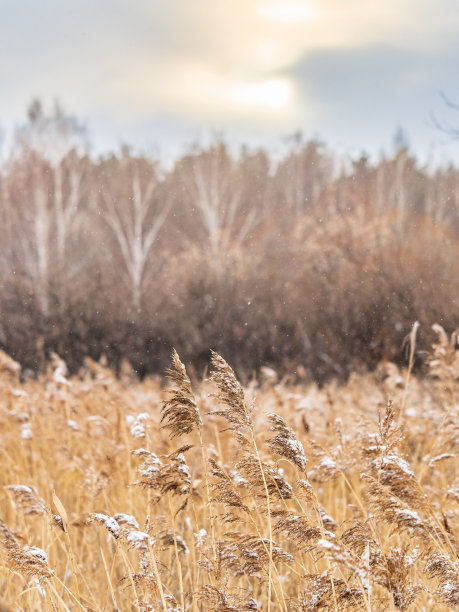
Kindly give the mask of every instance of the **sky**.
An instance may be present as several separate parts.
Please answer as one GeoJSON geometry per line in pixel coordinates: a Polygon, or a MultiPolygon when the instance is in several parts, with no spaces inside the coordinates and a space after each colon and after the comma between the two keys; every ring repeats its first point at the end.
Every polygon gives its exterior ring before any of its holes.
{"type": "Polygon", "coordinates": [[[68,113],[77,115],[86,125],[95,153],[116,149],[125,142],[143,151],[163,155],[179,154],[195,142],[203,142],[217,134],[233,145],[265,146],[275,151],[285,146],[287,136],[300,130],[305,138],[319,138],[336,151],[348,155],[391,153],[397,127],[404,127],[412,150],[422,159],[438,161],[459,160],[459,144],[433,126],[432,114],[442,123],[459,128],[459,111],[446,106],[440,92],[459,105],[459,1],[451,0],[0,0],[0,126],[7,139],[26,118],[26,109],[32,99],[39,96],[49,109],[56,98],[68,113]]]}

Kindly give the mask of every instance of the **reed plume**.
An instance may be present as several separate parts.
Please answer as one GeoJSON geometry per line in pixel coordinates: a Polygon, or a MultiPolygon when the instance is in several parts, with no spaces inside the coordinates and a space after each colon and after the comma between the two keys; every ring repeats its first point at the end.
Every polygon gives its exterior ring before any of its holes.
{"type": "Polygon", "coordinates": [[[179,437],[201,427],[202,423],[201,417],[194,396],[191,386],[191,382],[186,372],[185,366],[181,361],[176,351],[174,349],[172,354],[173,368],[169,369],[167,373],[168,378],[174,387],[170,392],[170,398],[164,402],[162,409],[162,421],[166,421],[165,427],[169,429],[171,438],[179,437]]]}

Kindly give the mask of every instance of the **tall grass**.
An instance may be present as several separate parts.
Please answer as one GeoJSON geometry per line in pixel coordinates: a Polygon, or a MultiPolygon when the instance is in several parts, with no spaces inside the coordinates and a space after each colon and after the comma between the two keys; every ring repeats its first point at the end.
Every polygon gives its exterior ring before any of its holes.
{"type": "Polygon", "coordinates": [[[373,374],[353,375],[344,385],[300,385],[276,380],[276,372],[269,370],[243,388],[228,363],[213,352],[211,377],[193,385],[179,356],[174,352],[168,387],[159,379],[136,380],[126,367],[118,379],[105,366],[88,360],[78,376],[68,379],[62,360],[55,356],[45,377],[20,383],[20,366],[3,354],[0,359],[0,485],[0,610],[138,610],[212,610],[223,612],[246,610],[298,611],[321,610],[450,610],[459,607],[459,570],[457,540],[459,535],[458,408],[459,353],[456,334],[450,337],[436,325],[437,339],[428,356],[429,369],[424,378],[410,377],[391,362],[382,363],[373,374]]]}

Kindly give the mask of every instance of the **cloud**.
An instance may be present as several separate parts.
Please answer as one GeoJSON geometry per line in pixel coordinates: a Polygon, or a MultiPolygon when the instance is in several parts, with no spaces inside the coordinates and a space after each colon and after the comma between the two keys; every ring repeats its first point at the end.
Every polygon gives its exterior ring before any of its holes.
{"type": "Polygon", "coordinates": [[[387,143],[398,123],[406,126],[416,141],[419,134],[426,140],[436,136],[429,125],[429,112],[440,107],[439,90],[447,90],[452,98],[459,100],[459,84],[451,81],[459,55],[459,47],[437,53],[417,52],[390,46],[365,46],[352,49],[327,50],[309,54],[302,59],[285,74],[296,84],[301,107],[309,107],[312,119],[307,127],[323,134],[335,134],[349,142],[361,141],[387,143]]]}
{"type": "Polygon", "coordinates": [[[56,95],[68,109],[93,121],[105,117],[113,129],[152,124],[155,117],[176,117],[177,125],[205,123],[226,129],[287,130],[312,125],[342,134],[398,123],[430,109],[428,93],[442,87],[454,98],[455,92],[447,86],[455,81],[458,56],[459,5],[454,0],[345,0],[166,0],[42,0],[3,0],[0,27],[0,83],[3,125],[19,120],[30,98],[36,94],[48,100],[56,95]],[[268,102],[270,90],[279,102],[268,102]]]}

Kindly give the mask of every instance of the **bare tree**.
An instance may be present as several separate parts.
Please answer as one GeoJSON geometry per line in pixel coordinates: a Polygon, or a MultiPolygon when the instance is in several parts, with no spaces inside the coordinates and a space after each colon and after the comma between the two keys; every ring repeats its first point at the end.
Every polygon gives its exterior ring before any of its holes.
{"type": "Polygon", "coordinates": [[[24,263],[32,280],[43,315],[48,316],[50,308],[50,292],[52,279],[61,309],[65,306],[69,270],[66,248],[77,221],[77,214],[83,198],[83,188],[82,183],[86,161],[85,152],[86,146],[84,129],[73,116],[66,115],[57,102],[51,114],[45,113],[40,101],[36,100],[29,107],[28,122],[16,132],[16,147],[17,169],[24,182],[22,193],[29,192],[28,199],[31,205],[27,206],[24,201],[18,203],[28,219],[28,226],[22,229],[26,232],[26,242],[23,246],[24,263]]]}
{"type": "Polygon", "coordinates": [[[3,241],[2,249],[0,251],[0,277],[6,278],[11,258],[12,236],[12,221],[10,213],[10,206],[9,167],[3,148],[4,140],[4,135],[0,129],[0,226],[2,227],[3,241]]]}
{"type": "Polygon", "coordinates": [[[218,262],[223,250],[227,249],[232,243],[241,244],[256,225],[259,212],[255,207],[245,200],[239,168],[236,162],[231,158],[224,143],[220,141],[208,148],[196,150],[181,160],[177,169],[183,186],[184,198],[201,228],[212,255],[218,262]]]}
{"type": "Polygon", "coordinates": [[[326,153],[322,144],[314,139],[305,143],[301,133],[297,133],[288,139],[290,150],[288,155],[278,166],[275,178],[280,197],[294,214],[294,218],[298,219],[309,209],[316,204],[321,193],[327,184],[331,181],[333,173],[333,165],[331,157],[326,153]]]}
{"type": "Polygon", "coordinates": [[[157,190],[159,182],[155,165],[146,159],[131,157],[126,150],[121,159],[111,159],[103,170],[111,179],[103,182],[100,203],[101,207],[100,214],[102,220],[108,229],[115,243],[128,277],[132,296],[132,304],[137,311],[141,306],[143,287],[147,270],[147,265],[150,260],[154,245],[169,213],[170,204],[159,200],[157,190]],[[113,178],[117,172],[117,179],[113,178]]]}

